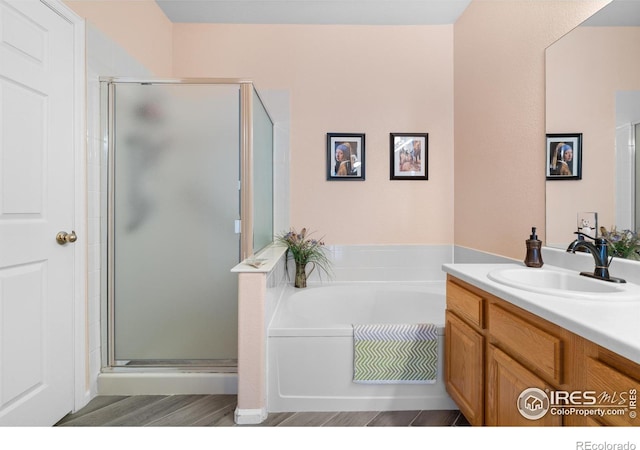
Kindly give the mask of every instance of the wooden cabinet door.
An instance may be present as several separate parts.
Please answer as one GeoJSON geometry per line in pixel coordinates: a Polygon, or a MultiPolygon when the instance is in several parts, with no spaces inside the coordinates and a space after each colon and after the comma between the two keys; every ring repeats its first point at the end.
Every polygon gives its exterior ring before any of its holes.
{"type": "Polygon", "coordinates": [[[637,419],[636,404],[637,387],[640,384],[637,379],[640,375],[638,368],[634,366],[633,378],[602,361],[589,357],[586,361],[586,385],[589,390],[595,391],[601,406],[599,409],[607,410],[611,413],[618,411],[621,415],[607,414],[597,420],[606,425],[625,426],[638,426],[640,423],[637,419]]]}
{"type": "Polygon", "coordinates": [[[469,423],[473,425],[483,425],[484,415],[484,398],[483,355],[484,337],[451,312],[447,311],[446,316],[445,343],[445,377],[446,389],[457,404],[469,423]]]}
{"type": "Polygon", "coordinates": [[[541,379],[526,369],[505,353],[492,345],[489,345],[487,357],[486,424],[496,426],[562,426],[562,416],[552,415],[550,410],[540,418],[533,420],[522,415],[518,407],[519,398],[524,391],[530,388],[537,388],[543,391],[553,389],[541,379]]]}

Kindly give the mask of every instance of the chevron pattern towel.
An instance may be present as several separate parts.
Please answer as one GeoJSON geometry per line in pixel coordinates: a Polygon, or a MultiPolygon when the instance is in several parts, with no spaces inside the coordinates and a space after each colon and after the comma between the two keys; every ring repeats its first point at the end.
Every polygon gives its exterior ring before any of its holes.
{"type": "Polygon", "coordinates": [[[381,384],[400,384],[435,383],[437,367],[437,330],[434,324],[371,324],[369,325],[353,325],[354,337],[354,382],[358,383],[381,384]]]}

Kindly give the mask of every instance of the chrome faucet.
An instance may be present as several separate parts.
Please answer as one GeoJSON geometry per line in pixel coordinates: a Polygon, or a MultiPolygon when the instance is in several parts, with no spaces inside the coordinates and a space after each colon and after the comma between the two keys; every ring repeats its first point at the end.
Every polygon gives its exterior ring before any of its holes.
{"type": "Polygon", "coordinates": [[[589,272],[580,272],[581,275],[606,281],[621,283],[626,283],[624,279],[617,278],[609,276],[609,266],[613,258],[608,256],[608,240],[602,237],[594,238],[586,234],[579,232],[575,232],[579,237],[569,245],[566,251],[571,253],[583,249],[589,252],[593,256],[595,263],[595,268],[593,273],[589,272]],[[594,244],[583,239],[585,237],[593,240],[594,244]]]}

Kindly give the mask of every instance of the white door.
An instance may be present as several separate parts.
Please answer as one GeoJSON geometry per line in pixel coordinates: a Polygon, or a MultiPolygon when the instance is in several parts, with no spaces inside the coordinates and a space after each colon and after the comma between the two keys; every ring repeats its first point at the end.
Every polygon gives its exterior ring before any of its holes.
{"type": "Polygon", "coordinates": [[[74,141],[73,132],[74,35],[71,23],[37,0],[0,0],[0,425],[24,426],[44,426],[53,424],[74,407],[74,343],[73,339],[74,243],[58,244],[55,238],[59,231],[71,232],[74,227],[74,141]]]}

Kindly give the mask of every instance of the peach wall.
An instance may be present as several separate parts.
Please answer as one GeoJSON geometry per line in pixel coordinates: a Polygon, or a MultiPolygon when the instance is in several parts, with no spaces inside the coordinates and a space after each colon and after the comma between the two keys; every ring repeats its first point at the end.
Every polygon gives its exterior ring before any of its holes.
{"type": "Polygon", "coordinates": [[[174,24],[174,77],[239,77],[252,79],[259,90],[280,89],[289,90],[291,101],[291,223],[296,228],[308,227],[323,235],[328,244],[453,243],[453,26],[338,26],[174,24]],[[429,132],[429,181],[389,181],[389,132],[429,132]],[[326,132],[354,132],[366,134],[366,181],[326,181],[326,132]]]}
{"type": "Polygon", "coordinates": [[[64,0],[65,4],[71,8],[77,14],[90,22],[124,48],[135,58],[158,77],[170,77],[172,73],[172,24],[154,0],[108,0],[64,0]]]}
{"type": "Polygon", "coordinates": [[[454,29],[455,83],[455,244],[519,259],[526,255],[525,242],[532,226],[537,226],[543,239],[545,222],[545,48],[609,1],[506,1],[474,0],[456,23],[454,29]]]}
{"type": "Polygon", "coordinates": [[[640,27],[580,27],[549,48],[547,55],[548,77],[547,129],[552,133],[583,132],[583,176],[581,181],[547,181],[547,222],[549,242],[566,244],[575,238],[576,220],[577,213],[583,211],[598,211],[599,225],[609,228],[615,224],[615,179],[616,114],[615,95],[618,90],[640,90],[640,60],[636,57],[637,45],[640,40],[640,27]]]}
{"type": "Polygon", "coordinates": [[[266,414],[266,338],[265,317],[266,273],[238,273],[238,280],[238,375],[238,409],[248,411],[265,409],[259,416],[266,414]]]}
{"type": "Polygon", "coordinates": [[[518,258],[524,256],[524,240],[534,224],[544,238],[545,219],[544,170],[544,49],[609,1],[512,1],[474,0],[454,26],[342,26],[170,24],[154,1],[66,1],[68,5],[117,41],[159,76],[198,77],[240,77],[253,79],[259,89],[285,89],[291,97],[291,222],[296,227],[308,226],[325,235],[328,244],[451,243],[518,258]],[[366,132],[366,182],[326,182],[325,137],[326,132],[366,132]],[[389,181],[388,132],[429,131],[429,181],[389,181]],[[454,193],[454,122],[455,126],[455,200],[454,193]]]}

